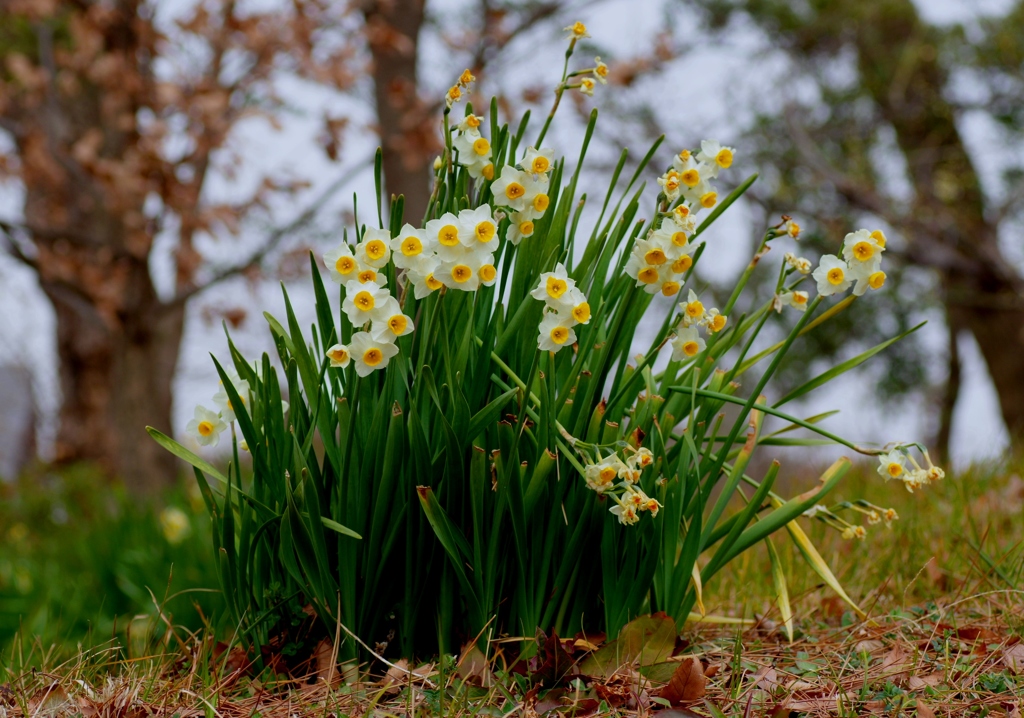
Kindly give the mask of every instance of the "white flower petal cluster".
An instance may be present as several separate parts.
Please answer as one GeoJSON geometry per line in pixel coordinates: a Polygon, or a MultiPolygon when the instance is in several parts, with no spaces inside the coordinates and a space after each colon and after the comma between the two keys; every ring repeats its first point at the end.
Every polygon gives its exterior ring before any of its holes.
{"type": "Polygon", "coordinates": [[[489,180],[493,178],[494,168],[492,161],[492,150],[489,141],[482,136],[480,129],[483,118],[469,113],[457,126],[452,141],[452,146],[457,152],[457,162],[466,168],[471,177],[476,179],[483,178],[489,180]]]}
{"type": "Polygon", "coordinates": [[[921,466],[912,455],[902,447],[898,446],[887,453],[879,455],[879,465],[876,470],[886,480],[897,480],[902,481],[907,491],[912,492],[916,489],[926,486],[945,477],[945,472],[932,462],[927,452],[923,452],[925,466],[921,466]]]}
{"type": "Polygon", "coordinates": [[[630,525],[637,523],[642,512],[649,512],[652,517],[656,516],[662,505],[644,492],[640,485],[643,470],[654,463],[654,455],[649,449],[642,447],[638,448],[626,447],[629,454],[624,460],[614,451],[603,457],[598,454],[596,462],[585,465],[584,477],[588,487],[598,493],[610,496],[614,503],[610,510],[618,519],[621,524],[630,525]]]}
{"type": "Polygon", "coordinates": [[[681,151],[674,157],[672,168],[666,171],[658,180],[666,199],[673,204],[681,198],[695,214],[701,209],[711,209],[718,204],[718,193],[711,181],[716,178],[721,170],[730,168],[735,158],[735,149],[721,145],[715,140],[704,140],[701,144],[701,149],[695,154],[688,150],[681,151]]]}
{"type": "MultiPolygon", "coordinates": [[[[496,281],[497,274],[493,254],[498,246],[497,223],[488,204],[474,209],[464,209],[457,215],[449,212],[426,223],[424,234],[427,245],[436,258],[437,264],[430,277],[438,283],[434,286],[446,286],[451,290],[476,291],[481,285],[490,286],[496,281]]],[[[416,289],[417,298],[432,290],[427,275],[413,275],[411,279],[416,289]]]]}
{"type": "Polygon", "coordinates": [[[558,263],[554,271],[541,274],[538,285],[531,293],[532,298],[545,302],[545,310],[539,326],[538,343],[539,350],[556,352],[565,346],[570,346],[576,342],[575,325],[588,324],[591,318],[591,310],[586,297],[569,276],[563,264],[558,263]]]}
{"type": "Polygon", "coordinates": [[[334,267],[343,280],[345,291],[342,309],[353,326],[362,329],[353,335],[348,345],[336,344],[325,351],[332,367],[345,368],[354,360],[358,376],[363,377],[377,370],[386,368],[391,358],[398,353],[397,338],[413,332],[414,326],[412,319],[403,313],[401,305],[386,286],[386,277],[377,271],[393,260],[396,267],[407,269],[410,274],[422,270],[429,274],[436,265],[429,252],[429,244],[421,230],[405,225],[397,238],[392,238],[387,230],[368,228],[353,253],[346,245],[323,256],[330,269],[330,260],[337,256],[336,262],[341,263],[351,256],[356,265],[354,271],[342,272],[346,267],[334,267]]]}
{"type": "MultiPolygon", "coordinates": [[[[236,418],[237,407],[232,402],[222,380],[218,389],[212,398],[219,411],[211,410],[201,405],[196,406],[193,418],[186,426],[186,433],[193,437],[200,446],[216,447],[220,440],[220,435],[236,418]]],[[[249,382],[245,380],[232,368],[226,368],[225,372],[241,403],[243,408],[248,409],[251,393],[249,382]]],[[[284,411],[288,410],[287,402],[282,402],[284,411]]],[[[262,367],[256,365],[257,377],[262,367]]]]}
{"type": "Polygon", "coordinates": [[[672,356],[673,361],[683,361],[694,358],[706,349],[706,340],[700,336],[698,328],[703,327],[709,335],[722,331],[726,325],[728,318],[719,312],[718,308],[707,310],[695,292],[691,289],[688,293],[687,300],[679,304],[682,315],[674,337],[671,342],[673,351],[672,356]]]}
{"type": "Polygon", "coordinates": [[[549,173],[554,163],[554,151],[549,148],[535,148],[531,146],[527,148],[525,155],[518,167],[507,165],[503,167],[499,176],[491,186],[494,206],[508,208],[510,222],[505,238],[515,246],[524,239],[533,235],[535,227],[535,221],[543,216],[550,206],[550,197],[548,193],[549,173]]]}
{"type": "Polygon", "coordinates": [[[649,233],[647,238],[636,241],[625,268],[626,273],[636,281],[636,286],[641,287],[649,294],[659,293],[668,297],[675,297],[681,289],[685,275],[692,266],[694,253],[700,244],[689,241],[695,229],[694,217],[689,211],[673,212],[672,216],[663,220],[659,228],[649,233]]]}
{"type": "Polygon", "coordinates": [[[879,230],[871,231],[863,229],[845,235],[841,253],[843,258],[831,254],[823,256],[812,275],[817,283],[818,295],[829,296],[846,291],[852,284],[854,296],[861,296],[869,289],[880,289],[884,284],[887,276],[881,269],[882,254],[885,250],[886,240],[884,234],[879,230]]]}

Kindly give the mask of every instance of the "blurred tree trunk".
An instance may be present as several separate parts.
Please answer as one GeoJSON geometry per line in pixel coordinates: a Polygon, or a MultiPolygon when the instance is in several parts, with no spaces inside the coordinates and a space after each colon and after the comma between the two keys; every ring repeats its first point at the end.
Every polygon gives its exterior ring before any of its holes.
{"type": "Polygon", "coordinates": [[[428,205],[432,178],[432,160],[438,149],[436,115],[431,108],[421,101],[418,92],[418,54],[419,38],[424,19],[425,0],[369,0],[363,5],[366,22],[367,39],[373,58],[373,76],[377,119],[383,152],[383,170],[386,194],[392,196],[405,195],[404,220],[418,226],[423,219],[428,205]]]}
{"type": "Polygon", "coordinates": [[[944,95],[948,77],[939,60],[933,30],[922,22],[912,0],[845,0],[847,18],[842,31],[853,34],[863,86],[892,127],[907,162],[916,197],[915,213],[930,229],[909,232],[908,240],[919,245],[913,253],[939,269],[950,322],[971,332],[985,360],[999,398],[1002,417],[1012,438],[1024,437],[1024,285],[1015,269],[1005,260],[998,245],[997,228],[985,217],[985,202],[977,172],[959,132],[953,108],[944,95]]]}

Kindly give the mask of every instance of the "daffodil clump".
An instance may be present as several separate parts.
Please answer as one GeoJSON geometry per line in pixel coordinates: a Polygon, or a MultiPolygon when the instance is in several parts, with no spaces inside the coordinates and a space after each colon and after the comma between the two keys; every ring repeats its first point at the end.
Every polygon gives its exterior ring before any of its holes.
{"type": "MultiPolygon", "coordinates": [[[[822,503],[851,464],[839,456],[812,487],[788,498],[773,489],[783,467],[776,461],[751,463],[780,445],[832,443],[846,451],[880,457],[882,475],[913,489],[942,476],[926,456],[919,467],[908,445],[862,447],[828,431],[821,417],[802,418],[786,405],[865,361],[885,345],[867,351],[782,394],[770,382],[794,342],[884,283],[882,232],[855,231],[817,264],[789,252],[779,259],[774,289],[762,298],[749,281],[773,248],[800,237],[800,226],[787,215],[768,229],[728,296],[718,296],[698,276],[702,255],[722,251],[704,232],[751,186],[757,175],[727,187],[727,173],[740,163],[735,149],[707,139],[692,149],[661,155],[660,139],[641,157],[621,154],[603,197],[577,191],[598,117],[595,110],[577,140],[565,146],[545,141],[564,92],[614,84],[614,74],[599,57],[577,69],[570,64],[588,29],[577,22],[566,29],[568,48],[550,111],[535,132],[526,113],[506,124],[495,100],[483,111],[474,105],[473,74],[467,70],[445,94],[439,130],[445,149],[437,160],[425,216],[407,217],[403,198],[378,196],[373,216],[362,213],[311,266],[314,324],[303,327],[286,292],[284,318],[266,315],[277,355],[250,363],[232,343],[213,410],[199,407],[187,430],[205,452],[230,435],[232,457],[225,470],[153,429],[153,438],[191,464],[214,524],[214,544],[231,625],[258,646],[315,616],[332,635],[344,635],[338,654],[346,660],[424,656],[452,650],[467,636],[532,636],[538,627],[567,635],[583,630],[613,633],[638,614],[664,610],[681,627],[704,611],[702,593],[721,569],[747,549],[788,534],[824,582],[859,611],[799,526],[807,515],[854,537],[896,514],[864,502],[822,503]],[[782,341],[768,341],[761,331],[770,317],[785,310],[792,326],[782,341]],[[643,183],[646,169],[660,165],[657,182],[643,183]]],[[[783,571],[777,564],[773,575],[786,630],[793,630],[783,571]]],[[[381,187],[383,163],[378,153],[375,186],[381,187]]]]}

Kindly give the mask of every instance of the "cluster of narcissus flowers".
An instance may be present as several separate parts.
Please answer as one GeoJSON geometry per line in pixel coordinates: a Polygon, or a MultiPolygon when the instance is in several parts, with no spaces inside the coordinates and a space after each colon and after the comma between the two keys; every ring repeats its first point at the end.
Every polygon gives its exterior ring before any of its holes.
{"type": "Polygon", "coordinates": [[[869,231],[864,228],[846,235],[841,252],[842,259],[835,255],[824,255],[812,275],[817,284],[817,291],[820,296],[828,296],[846,291],[852,284],[854,296],[862,296],[869,288],[878,289],[884,285],[887,276],[881,269],[882,254],[885,250],[886,240],[884,233],[880,230],[869,231]]]}
{"type": "Polygon", "coordinates": [[[703,327],[709,335],[722,331],[726,325],[727,317],[719,312],[718,308],[706,309],[695,292],[691,289],[688,294],[687,300],[679,304],[681,315],[680,321],[676,328],[671,344],[673,350],[672,357],[673,361],[684,361],[695,357],[706,348],[706,340],[700,336],[698,328],[703,327]]]}
{"type": "Polygon", "coordinates": [[[887,527],[891,527],[891,522],[900,519],[895,509],[891,508],[882,508],[862,499],[851,502],[844,501],[831,508],[818,504],[805,511],[803,515],[809,518],[814,518],[839,531],[844,539],[865,539],[867,532],[863,525],[854,524],[849,522],[837,515],[840,510],[851,510],[864,516],[869,525],[875,525],[884,522],[887,527]]]}
{"type": "Polygon", "coordinates": [[[539,325],[538,346],[540,350],[558,352],[563,346],[576,344],[576,336],[574,327],[579,324],[588,324],[592,316],[588,300],[573,279],[569,277],[563,264],[558,263],[554,271],[541,274],[538,286],[530,293],[534,298],[546,302],[543,317],[539,325]]]}
{"type": "MultiPolygon", "coordinates": [[[[194,438],[200,446],[216,447],[220,439],[220,435],[235,418],[235,410],[221,381],[221,386],[213,398],[213,402],[218,408],[218,412],[201,405],[195,407],[194,416],[186,426],[186,432],[194,438]]],[[[228,369],[227,375],[244,406],[249,400],[250,384],[241,378],[234,370],[228,369]]]]}
{"type": "Polygon", "coordinates": [[[509,223],[505,238],[514,245],[518,245],[523,239],[532,236],[535,230],[535,221],[541,218],[550,206],[549,186],[549,172],[554,162],[554,151],[549,148],[540,148],[528,147],[519,168],[509,165],[503,167],[499,176],[492,184],[490,189],[495,207],[505,207],[508,211],[509,223]]]}
{"type": "Polygon", "coordinates": [[[362,329],[352,335],[348,345],[335,344],[326,351],[332,367],[344,368],[354,361],[357,374],[362,377],[387,366],[391,358],[398,353],[397,338],[413,332],[414,326],[412,320],[404,314],[399,303],[386,286],[387,278],[380,270],[386,266],[392,256],[392,246],[396,246],[396,253],[401,253],[405,245],[411,250],[414,243],[419,249],[412,256],[418,256],[423,250],[422,239],[407,224],[404,230],[410,230],[413,234],[393,240],[385,229],[366,229],[360,242],[354,249],[344,242],[322,256],[334,280],[344,285],[345,293],[342,308],[352,325],[362,329]]]}
{"type": "Polygon", "coordinates": [[[618,517],[620,523],[628,525],[638,523],[641,512],[648,511],[652,517],[656,516],[662,505],[655,499],[650,497],[641,489],[639,484],[643,470],[652,464],[654,457],[649,449],[626,446],[627,455],[624,461],[615,450],[603,457],[598,452],[595,463],[588,463],[585,467],[585,479],[587,486],[600,494],[610,497],[614,503],[609,511],[618,517]]]}
{"type": "Polygon", "coordinates": [[[902,481],[906,489],[911,492],[916,488],[921,488],[944,478],[945,472],[933,463],[927,451],[921,451],[925,466],[921,466],[909,450],[913,445],[901,445],[886,453],[879,455],[878,473],[885,479],[902,481]]]}

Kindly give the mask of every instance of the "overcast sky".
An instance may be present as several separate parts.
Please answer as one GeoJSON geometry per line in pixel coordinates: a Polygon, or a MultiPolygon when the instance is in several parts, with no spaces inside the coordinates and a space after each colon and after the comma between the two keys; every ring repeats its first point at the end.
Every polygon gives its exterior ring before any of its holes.
{"type": "MultiPolygon", "coordinates": [[[[264,173],[282,171],[315,181],[305,200],[351,167],[359,165],[375,150],[376,141],[368,129],[374,119],[365,98],[337,97],[304,83],[284,80],[281,87],[299,111],[290,116],[279,133],[258,121],[243,126],[234,140],[247,156],[245,168],[234,183],[220,179],[209,186],[210,196],[244,196],[264,173]],[[349,137],[342,165],[329,163],[315,143],[322,108],[349,113],[360,130],[349,137]]],[[[679,61],[672,74],[684,79],[685,94],[665,91],[663,109],[669,114],[682,103],[688,127],[681,140],[707,135],[728,143],[740,134],[752,97],[786,71],[784,58],[762,54],[763,44],[752,36],[725,47],[699,49],[679,61]]],[[[253,285],[240,281],[218,287],[191,305],[175,388],[175,424],[180,433],[197,403],[209,404],[217,383],[209,352],[226,357],[226,344],[215,309],[243,307],[251,316],[234,335],[239,348],[249,357],[274,350],[261,315],[264,310],[280,315],[283,307],[276,281],[253,285]]],[[[52,438],[58,401],[52,313],[31,274],[6,257],[0,260],[0,363],[22,363],[34,369],[36,396],[42,410],[41,443],[45,447],[52,438]]],[[[830,429],[855,441],[917,440],[927,437],[929,408],[909,402],[899,410],[877,408],[871,394],[845,381],[822,392],[801,408],[810,414],[838,407],[843,412],[830,420],[830,429]]],[[[1007,446],[995,395],[973,340],[963,336],[964,380],[954,422],[953,452],[958,464],[996,456],[1007,446]]],[[[663,21],[663,0],[618,0],[589,5],[584,16],[596,44],[608,49],[605,59],[627,58],[645,51],[663,21]]],[[[561,23],[512,46],[503,64],[511,76],[505,87],[537,82],[555,84],[563,50],[561,23]]],[[[716,275],[733,276],[748,259],[731,248],[745,247],[750,232],[749,211],[738,202],[708,234],[709,256],[718,256],[716,275]]],[[[918,0],[922,12],[931,22],[956,22],[1007,7],[1008,0],[918,0]]],[[[423,48],[424,83],[442,92],[463,67],[438,42],[426,41],[423,48]]],[[[351,202],[351,192],[358,191],[366,208],[372,206],[372,172],[363,172],[324,214],[320,227],[339,226],[339,218],[351,202]]],[[[983,121],[966,117],[963,128],[970,146],[977,149],[983,178],[996,174],[998,158],[984,152],[989,130],[983,121]]],[[[301,322],[312,322],[312,299],[305,280],[288,283],[301,322]]],[[[21,196],[18,187],[0,184],[0,218],[18,218],[21,196]]],[[[152,268],[165,291],[169,290],[169,243],[165,237],[154,252],[152,268]]],[[[242,254],[238,241],[205,242],[204,250],[219,261],[230,263],[242,254]]],[[[579,134],[572,129],[551,135],[557,153],[572,156],[578,151],[579,134]]],[[[946,332],[936,326],[924,329],[926,342],[942,357],[946,332]]],[[[274,207],[274,221],[284,222],[296,215],[303,203],[299,200],[274,207]]],[[[434,2],[440,13],[459,13],[460,1],[434,2]]],[[[735,180],[758,169],[739,159],[734,166],[735,180]]],[[[161,12],[176,13],[189,0],[161,4],[161,12]]],[[[242,240],[251,244],[263,234],[251,226],[242,240]]],[[[324,236],[317,251],[326,250],[335,240],[324,236]]],[[[1008,253],[1019,259],[1019,248],[1008,253]]]]}

